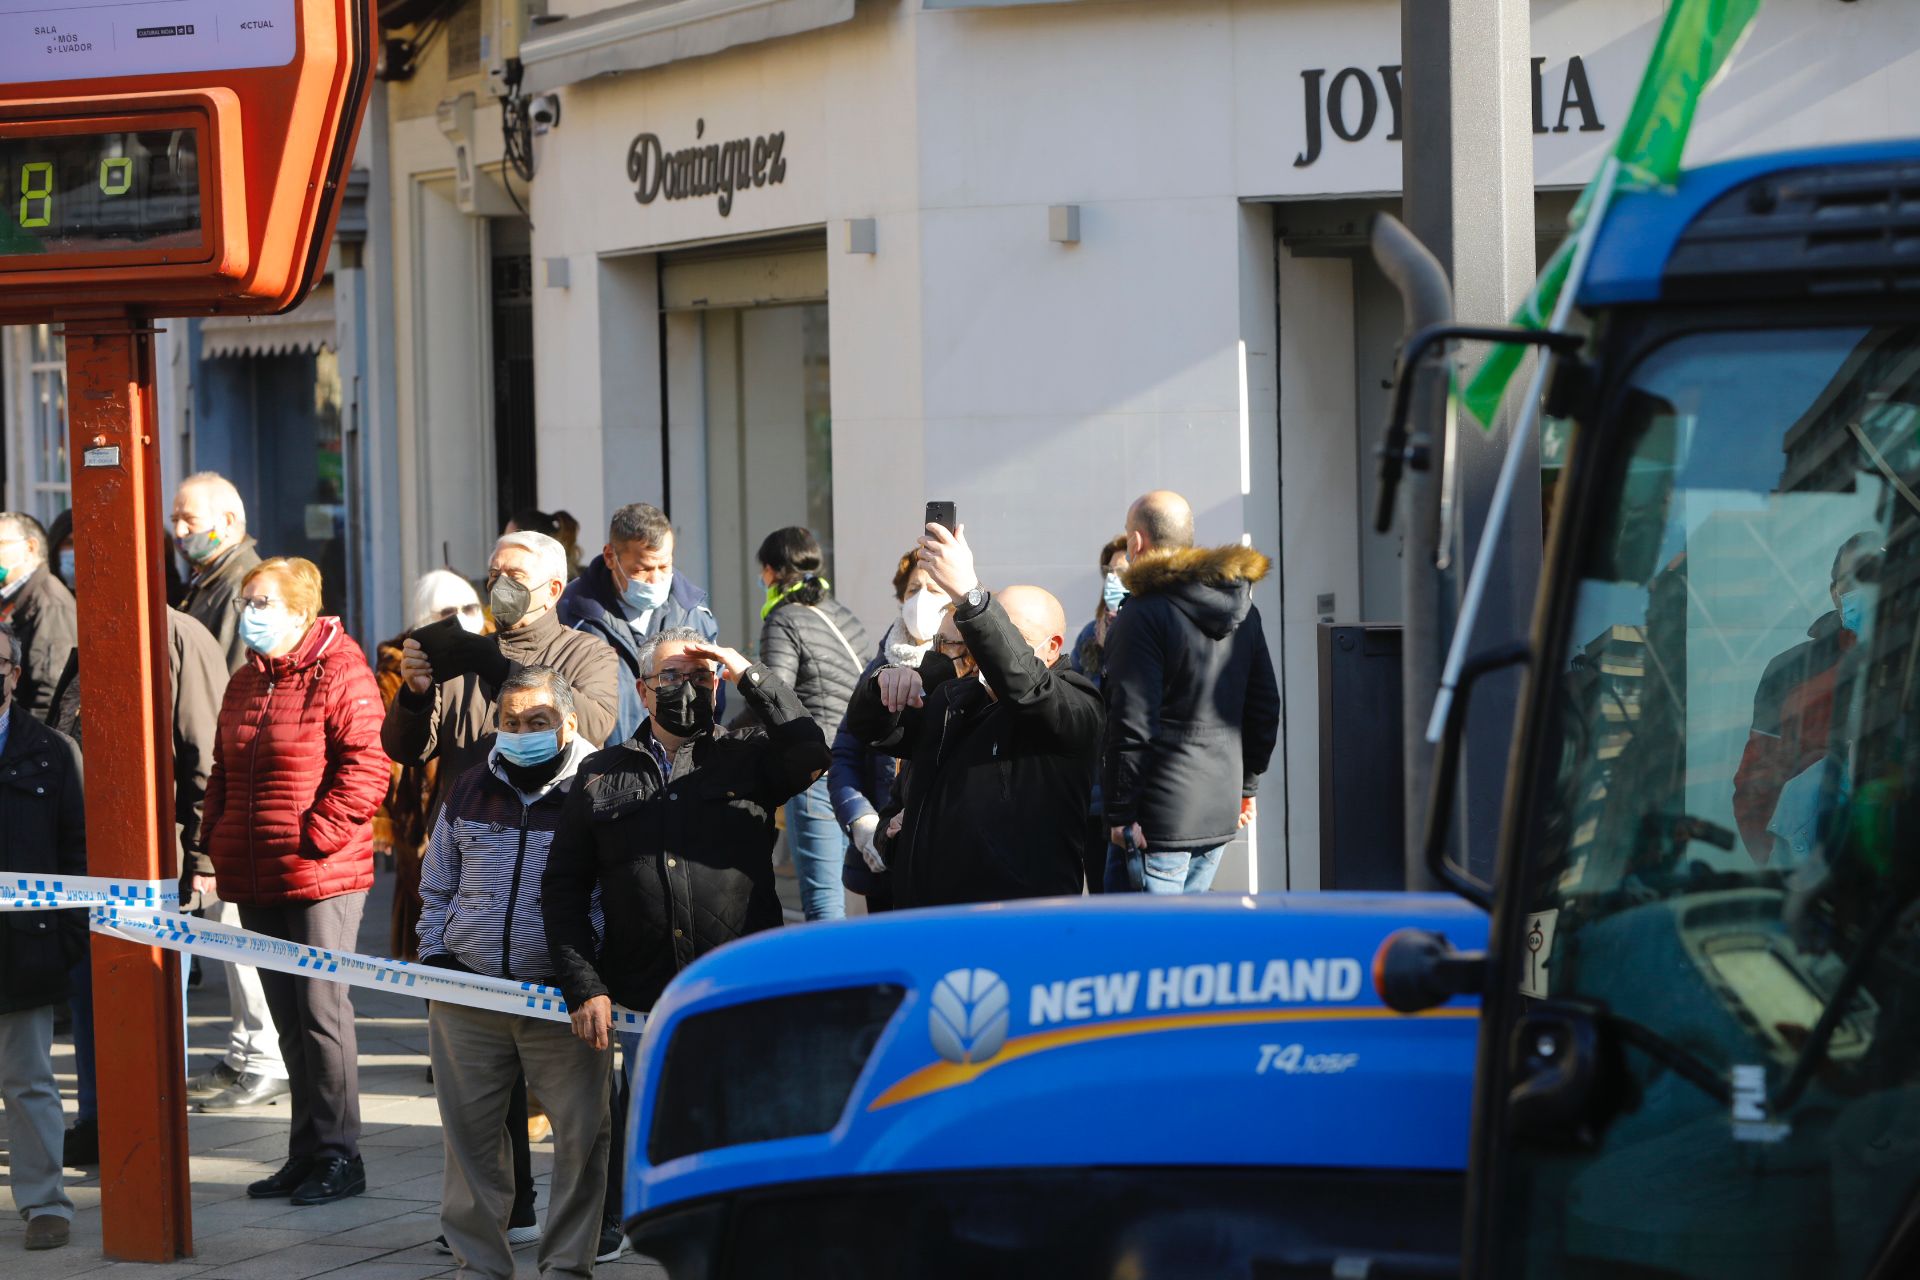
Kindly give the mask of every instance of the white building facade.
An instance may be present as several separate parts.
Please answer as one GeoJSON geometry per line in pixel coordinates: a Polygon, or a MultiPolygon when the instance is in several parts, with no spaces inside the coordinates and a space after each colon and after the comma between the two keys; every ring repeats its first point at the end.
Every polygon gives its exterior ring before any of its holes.
{"type": "MultiPolygon", "coordinates": [[[[1401,170],[1397,0],[1065,0],[1016,6],[981,0],[683,0],[661,4],[576,0],[520,46],[537,122],[530,183],[503,167],[497,104],[453,75],[425,96],[395,86],[388,140],[398,485],[390,545],[402,580],[445,562],[475,575],[510,502],[573,513],[591,555],[614,507],[639,499],[665,505],[679,529],[678,569],[711,590],[727,642],[750,645],[759,624],[755,546],[774,527],[807,523],[829,547],[835,589],[878,636],[893,609],[888,581],[930,498],[955,500],[988,583],[1037,582],[1061,597],[1077,627],[1098,601],[1097,552],[1140,491],[1172,487],[1192,500],[1204,542],[1250,542],[1276,561],[1256,593],[1286,692],[1286,731],[1264,786],[1256,841],[1223,868],[1221,887],[1319,886],[1319,625],[1398,619],[1398,547],[1369,533],[1370,457],[1401,319],[1398,301],[1363,253],[1367,215],[1396,205],[1401,170]],[[531,353],[515,345],[529,307],[531,353]]],[[[1875,1],[1772,0],[1698,124],[1689,160],[1911,131],[1920,115],[1920,7],[1875,1]]],[[[1532,45],[1539,221],[1545,249],[1624,118],[1664,9],[1659,0],[1535,0],[1532,45]]]]}

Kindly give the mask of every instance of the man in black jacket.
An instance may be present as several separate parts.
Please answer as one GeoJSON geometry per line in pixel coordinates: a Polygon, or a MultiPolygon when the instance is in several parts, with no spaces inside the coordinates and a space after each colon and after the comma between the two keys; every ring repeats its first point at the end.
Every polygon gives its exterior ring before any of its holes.
{"type": "Polygon", "coordinates": [[[1138,499],[1127,513],[1129,598],[1109,631],[1103,687],[1108,713],[1101,792],[1112,839],[1106,888],[1165,894],[1204,892],[1213,882],[1223,848],[1253,817],[1258,781],[1277,741],[1280,704],[1277,682],[1251,589],[1269,569],[1267,557],[1240,545],[1196,549],[1191,508],[1179,495],[1161,490],[1138,499]]]}
{"type": "Polygon", "coordinates": [[[1081,892],[1086,800],[1092,786],[1104,721],[1099,692],[1063,658],[1065,614],[1055,597],[1038,587],[1014,585],[993,596],[981,589],[963,530],[928,524],[919,555],[936,583],[956,604],[942,624],[936,653],[927,655],[919,669],[884,667],[862,681],[848,709],[846,727],[863,741],[907,760],[911,767],[901,826],[889,852],[897,908],[1073,894],[1081,892]]]}
{"type": "MultiPolygon", "coordinates": [[[[67,997],[67,970],[86,953],[86,912],[69,910],[15,914],[0,932],[0,1078],[8,1081],[4,1103],[9,1134],[9,1179],[14,1205],[28,1221],[24,1244],[31,1251],[66,1245],[74,1207],[62,1184],[64,1129],[60,1096],[51,1061],[54,1008],[67,997]]],[[[25,648],[11,626],[0,623],[0,834],[0,871],[45,878],[86,874],[85,819],[80,758],[76,745],[32,716],[15,696],[25,648]]]]}
{"type": "MultiPolygon", "coordinates": [[[[170,520],[175,545],[192,570],[179,607],[209,630],[222,648],[230,674],[246,663],[248,652],[238,633],[239,614],[232,604],[248,574],[262,562],[247,531],[245,507],[234,484],[215,472],[200,472],[185,478],[177,489],[170,520]]],[[[237,917],[224,921],[238,924],[237,917]]]]}
{"type": "Polygon", "coordinates": [[[46,532],[34,517],[19,512],[0,512],[0,621],[10,622],[24,649],[24,666],[19,670],[16,697],[20,705],[44,723],[53,723],[55,689],[77,647],[77,623],[74,597],[64,582],[47,567],[48,547],[46,532]]]}
{"type": "Polygon", "coordinates": [[[604,1043],[610,1023],[610,999],[634,1010],[648,1010],[672,976],[699,956],[731,940],[782,923],[771,863],[775,811],[825,772],[831,760],[823,733],[780,678],[729,648],[710,644],[693,629],[674,629],[649,637],[641,649],[641,694],[649,717],[632,739],[589,756],[562,811],[544,876],[542,910],[555,973],[572,1011],[576,1033],[590,1043],[604,1043]],[[714,695],[720,677],[735,688],[763,727],[730,730],[713,723],[714,695]],[[597,942],[590,912],[596,886],[609,928],[604,943],[597,942]]]}

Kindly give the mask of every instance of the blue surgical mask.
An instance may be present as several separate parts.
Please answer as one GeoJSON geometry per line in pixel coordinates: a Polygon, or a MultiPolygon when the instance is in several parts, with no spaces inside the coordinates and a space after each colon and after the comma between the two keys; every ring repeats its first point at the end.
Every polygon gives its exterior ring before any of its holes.
{"type": "Polygon", "coordinates": [[[500,757],[513,765],[532,766],[543,764],[551,760],[559,753],[560,747],[557,729],[533,732],[517,733],[502,731],[497,733],[497,747],[500,757]]]}
{"type": "Polygon", "coordinates": [[[661,582],[628,580],[623,593],[624,603],[638,613],[651,612],[665,604],[670,594],[673,578],[670,571],[661,582]]]}
{"type": "Polygon", "coordinates": [[[290,628],[298,622],[277,609],[257,610],[249,608],[242,610],[239,625],[240,636],[247,648],[264,655],[268,654],[283,642],[290,628]]]}
{"type": "Polygon", "coordinates": [[[75,552],[73,548],[64,548],[58,554],[59,574],[63,581],[71,587],[75,581],[75,552]]]}
{"type": "Polygon", "coordinates": [[[1127,597],[1129,593],[1118,574],[1108,572],[1104,578],[1102,600],[1109,612],[1117,610],[1127,597]]]}
{"type": "Polygon", "coordinates": [[[1842,627],[1858,636],[1863,635],[1868,603],[1866,592],[1858,588],[1841,594],[1838,603],[1842,627]]]}

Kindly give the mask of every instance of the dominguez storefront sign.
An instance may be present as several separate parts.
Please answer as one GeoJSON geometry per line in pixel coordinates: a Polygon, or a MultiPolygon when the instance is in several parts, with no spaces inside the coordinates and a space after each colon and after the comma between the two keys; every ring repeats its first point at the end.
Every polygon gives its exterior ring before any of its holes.
{"type": "MultiPolygon", "coordinates": [[[[714,196],[721,216],[729,216],[738,191],[784,183],[787,166],[783,155],[785,135],[781,132],[667,150],[657,133],[641,133],[632,141],[627,158],[627,175],[635,186],[635,199],[643,205],[658,199],[677,200],[714,196]]],[[[696,120],[696,140],[704,137],[704,119],[696,120]]]]}

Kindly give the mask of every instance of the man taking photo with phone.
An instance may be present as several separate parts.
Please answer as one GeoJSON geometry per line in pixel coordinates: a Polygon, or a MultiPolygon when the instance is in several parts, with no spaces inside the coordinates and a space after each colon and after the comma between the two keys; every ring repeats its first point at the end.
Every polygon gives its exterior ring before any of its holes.
{"type": "Polygon", "coordinates": [[[932,580],[956,605],[942,622],[938,642],[918,668],[885,666],[863,680],[847,710],[847,728],[876,748],[905,759],[911,765],[903,821],[889,852],[897,908],[1080,893],[1086,808],[1105,720],[1099,693],[1064,658],[1065,611],[1051,594],[1035,586],[1012,586],[991,594],[981,587],[963,528],[928,522],[918,553],[932,580]]]}

